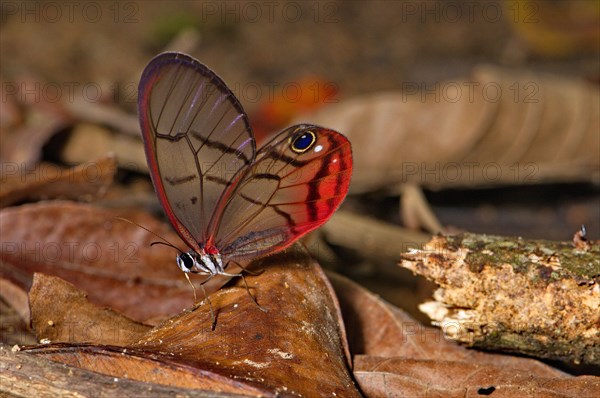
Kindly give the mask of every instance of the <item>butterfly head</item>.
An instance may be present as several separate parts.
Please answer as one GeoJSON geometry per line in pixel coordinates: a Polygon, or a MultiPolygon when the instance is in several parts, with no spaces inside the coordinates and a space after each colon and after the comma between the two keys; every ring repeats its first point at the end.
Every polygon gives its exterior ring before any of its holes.
{"type": "Polygon", "coordinates": [[[176,261],[178,266],[182,271],[186,273],[193,272],[193,271],[196,266],[197,261],[196,260],[192,253],[182,253],[177,256],[177,257],[176,261]]]}
{"type": "Polygon", "coordinates": [[[221,255],[217,254],[197,253],[191,249],[189,252],[182,253],[178,255],[176,261],[178,266],[183,272],[188,273],[213,274],[219,274],[224,272],[224,270],[221,255]]]}

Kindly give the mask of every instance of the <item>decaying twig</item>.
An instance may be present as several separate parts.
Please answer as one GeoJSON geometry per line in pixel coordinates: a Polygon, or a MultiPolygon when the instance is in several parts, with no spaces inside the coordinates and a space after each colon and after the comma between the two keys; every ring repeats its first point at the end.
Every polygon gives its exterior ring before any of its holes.
{"type": "Polygon", "coordinates": [[[587,249],[576,248],[571,242],[555,242],[470,234],[455,236],[436,236],[421,250],[415,250],[403,255],[402,266],[441,285],[434,295],[435,300],[421,305],[421,309],[444,329],[446,336],[475,347],[521,353],[534,356],[596,365],[600,364],[600,244],[592,242],[587,249]]]}
{"type": "Polygon", "coordinates": [[[429,235],[409,230],[393,224],[380,221],[368,217],[355,214],[342,210],[338,210],[326,224],[320,229],[328,242],[344,247],[359,250],[364,253],[369,253],[370,258],[387,259],[397,259],[398,254],[406,251],[411,248],[419,247],[428,240],[429,235]]]}

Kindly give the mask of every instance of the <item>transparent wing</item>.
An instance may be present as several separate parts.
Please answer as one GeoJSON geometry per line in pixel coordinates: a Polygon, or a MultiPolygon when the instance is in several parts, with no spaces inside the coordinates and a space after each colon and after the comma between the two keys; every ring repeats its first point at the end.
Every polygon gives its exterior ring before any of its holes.
{"type": "Polygon", "coordinates": [[[140,80],[138,103],[140,120],[145,149],[153,184],[163,207],[175,229],[191,248],[198,250],[209,238],[208,225],[220,197],[240,170],[254,162],[256,146],[247,117],[239,102],[221,79],[213,72],[193,58],[181,53],[163,53],[154,58],[146,67],[140,80]]]}
{"type": "Polygon", "coordinates": [[[231,259],[240,259],[264,255],[287,247],[303,235],[324,223],[340,205],[347,193],[352,171],[352,157],[350,143],[344,136],[334,131],[311,125],[298,125],[289,128],[276,136],[258,152],[255,162],[228,189],[211,224],[211,229],[215,235],[215,246],[219,248],[222,254],[231,259]]]}

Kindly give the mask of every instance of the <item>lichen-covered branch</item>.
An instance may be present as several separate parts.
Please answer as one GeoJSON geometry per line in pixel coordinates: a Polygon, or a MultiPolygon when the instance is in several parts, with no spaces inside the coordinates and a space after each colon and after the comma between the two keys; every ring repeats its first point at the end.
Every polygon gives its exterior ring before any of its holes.
{"type": "Polygon", "coordinates": [[[472,234],[463,234],[455,236],[436,236],[420,250],[411,251],[403,255],[402,266],[437,283],[440,287],[434,294],[434,301],[422,304],[421,308],[435,323],[443,328],[446,336],[471,346],[487,349],[500,350],[577,363],[600,365],[600,245],[596,242],[575,245],[570,242],[557,242],[472,234]]]}

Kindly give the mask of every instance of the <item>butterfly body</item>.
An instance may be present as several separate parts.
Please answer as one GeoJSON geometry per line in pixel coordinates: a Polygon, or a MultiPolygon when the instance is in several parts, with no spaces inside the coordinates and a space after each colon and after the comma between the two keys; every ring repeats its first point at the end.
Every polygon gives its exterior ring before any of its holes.
{"type": "Polygon", "coordinates": [[[178,254],[177,264],[182,271],[205,274],[211,278],[216,275],[237,275],[224,272],[229,263],[252,259],[280,251],[325,222],[343,201],[348,190],[352,169],[351,145],[343,135],[327,128],[306,124],[292,126],[277,134],[258,150],[248,119],[239,101],[216,74],[192,57],[178,53],[163,53],[154,58],[145,69],[140,82],[138,104],[144,145],[152,180],[160,202],[175,230],[191,250],[178,254]]]}

